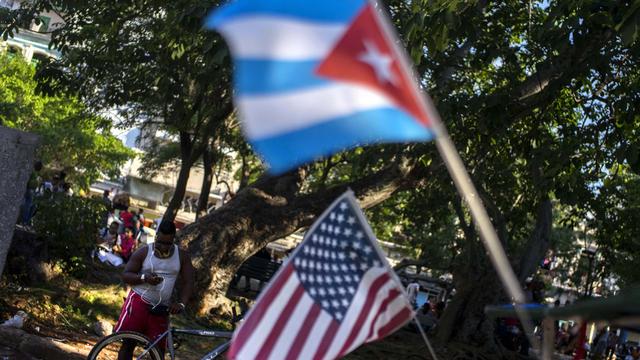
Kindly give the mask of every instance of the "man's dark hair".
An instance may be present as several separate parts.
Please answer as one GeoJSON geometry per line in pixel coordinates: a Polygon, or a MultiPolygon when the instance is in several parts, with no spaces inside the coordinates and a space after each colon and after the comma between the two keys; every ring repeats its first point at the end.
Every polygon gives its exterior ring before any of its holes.
{"type": "Polygon", "coordinates": [[[159,232],[166,235],[173,235],[176,233],[176,229],[175,225],[172,221],[166,220],[162,220],[158,229],[159,232]]]}
{"type": "Polygon", "coordinates": [[[144,211],[144,209],[140,208],[139,207],[138,213],[143,213],[144,211]]]}
{"type": "Polygon", "coordinates": [[[135,233],[135,231],[133,227],[134,226],[127,226],[125,229],[126,232],[127,230],[133,232],[131,233],[135,233]]]}
{"type": "Polygon", "coordinates": [[[39,160],[34,163],[34,170],[37,172],[41,171],[43,167],[43,163],[39,160]]]}
{"type": "Polygon", "coordinates": [[[427,301],[422,307],[421,309],[423,314],[428,314],[431,309],[430,303],[427,301]]]}
{"type": "Polygon", "coordinates": [[[110,195],[110,191],[108,190],[104,190],[103,195],[104,197],[108,197],[110,195]]]}

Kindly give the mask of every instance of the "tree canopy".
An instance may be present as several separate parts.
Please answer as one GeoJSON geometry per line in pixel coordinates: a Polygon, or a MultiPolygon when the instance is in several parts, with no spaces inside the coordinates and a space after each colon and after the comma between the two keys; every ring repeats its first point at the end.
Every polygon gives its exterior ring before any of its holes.
{"type": "Polygon", "coordinates": [[[67,171],[69,181],[83,189],[87,189],[91,183],[102,177],[117,177],[123,164],[134,155],[121,141],[111,134],[112,125],[111,121],[88,110],[85,104],[76,97],[60,93],[53,95],[42,94],[37,89],[37,83],[34,77],[36,70],[34,65],[28,63],[20,57],[12,57],[0,54],[0,121],[2,125],[41,135],[42,143],[37,155],[48,168],[67,171]]]}
{"type": "MultiPolygon", "coordinates": [[[[201,158],[206,148],[225,132],[219,131],[233,110],[229,83],[230,69],[227,63],[227,50],[217,35],[201,29],[201,20],[215,3],[210,1],[129,1],[114,3],[110,1],[81,2],[44,0],[27,3],[13,14],[15,18],[34,18],[44,10],[56,11],[64,21],[64,25],[53,30],[51,44],[63,54],[61,58],[43,67],[37,75],[44,90],[62,89],[76,93],[94,112],[103,109],[118,112],[119,126],[166,131],[175,138],[180,168],[177,185],[165,217],[174,218],[184,196],[190,168],[201,158]]],[[[9,25],[4,31],[17,31],[10,26],[16,21],[6,21],[9,25]]],[[[162,156],[166,155],[166,147],[155,152],[162,156]]]]}

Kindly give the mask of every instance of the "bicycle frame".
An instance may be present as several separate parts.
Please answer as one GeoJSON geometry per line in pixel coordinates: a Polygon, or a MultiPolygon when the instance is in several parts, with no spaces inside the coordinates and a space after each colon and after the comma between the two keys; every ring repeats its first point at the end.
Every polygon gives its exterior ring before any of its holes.
{"type": "MultiPolygon", "coordinates": [[[[175,360],[175,352],[173,340],[173,334],[182,334],[194,336],[231,339],[233,332],[212,330],[183,329],[169,328],[152,343],[150,344],[149,349],[153,348],[157,344],[167,336],[167,348],[169,352],[171,360],[175,360]]],[[[218,346],[202,357],[201,360],[210,360],[214,359],[228,349],[230,345],[230,340],[218,346]]],[[[136,360],[140,360],[141,357],[147,354],[149,350],[145,350],[136,360]]]]}

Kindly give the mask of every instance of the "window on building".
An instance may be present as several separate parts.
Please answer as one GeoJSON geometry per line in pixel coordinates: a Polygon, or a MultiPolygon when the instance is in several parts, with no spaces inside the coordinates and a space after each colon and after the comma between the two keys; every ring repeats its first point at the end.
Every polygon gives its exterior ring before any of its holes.
{"type": "Polygon", "coordinates": [[[51,18],[46,16],[39,16],[36,20],[32,21],[29,27],[29,29],[35,32],[44,32],[48,31],[49,25],[51,18]]]}
{"type": "Polygon", "coordinates": [[[0,0],[0,7],[4,7],[6,8],[13,9],[17,2],[18,1],[12,0],[0,0]]]}
{"type": "Polygon", "coordinates": [[[40,25],[38,30],[36,31],[40,32],[44,32],[48,31],[51,20],[51,18],[46,16],[39,16],[40,21],[40,25]]]}

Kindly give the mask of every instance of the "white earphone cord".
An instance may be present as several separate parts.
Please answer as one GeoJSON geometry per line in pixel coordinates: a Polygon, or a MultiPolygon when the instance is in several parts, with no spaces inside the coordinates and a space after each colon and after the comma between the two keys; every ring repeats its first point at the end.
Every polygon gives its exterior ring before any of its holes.
{"type": "MultiPolygon", "coordinates": [[[[162,301],[162,293],[164,289],[165,283],[166,281],[163,279],[161,287],[159,293],[159,302],[152,306],[154,307],[154,308],[159,305],[162,301]]],[[[150,257],[151,270],[151,274],[155,273],[154,270],[153,260],[155,248],[155,244],[152,250],[151,259],[150,257]]],[[[147,289],[144,290],[141,297],[144,298],[145,294],[150,290],[152,286],[158,286],[156,285],[147,284],[147,289]]]]}

